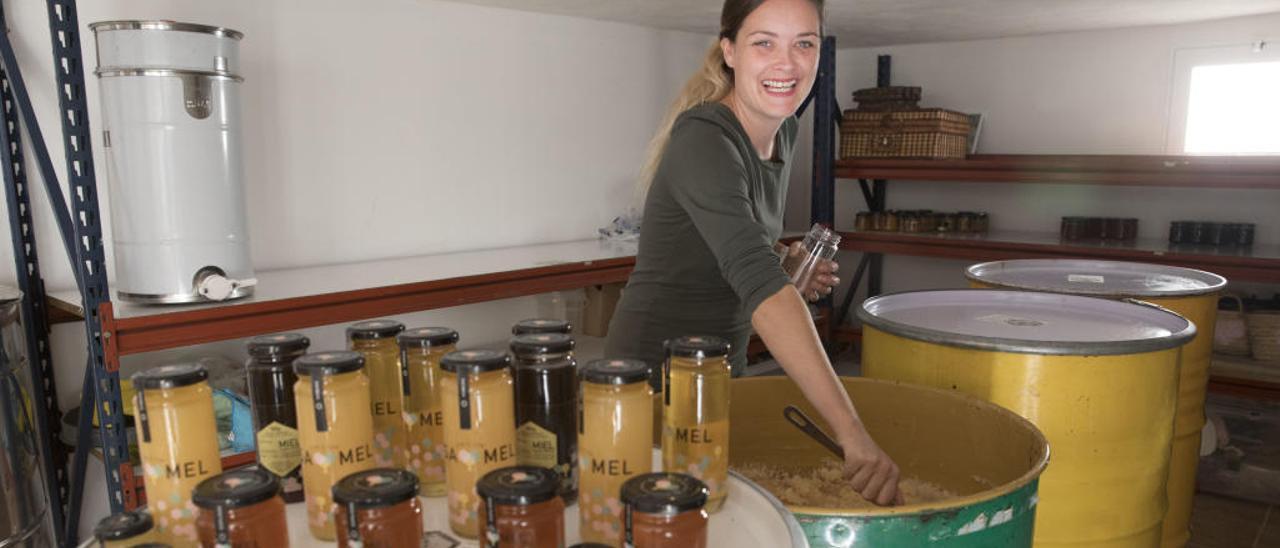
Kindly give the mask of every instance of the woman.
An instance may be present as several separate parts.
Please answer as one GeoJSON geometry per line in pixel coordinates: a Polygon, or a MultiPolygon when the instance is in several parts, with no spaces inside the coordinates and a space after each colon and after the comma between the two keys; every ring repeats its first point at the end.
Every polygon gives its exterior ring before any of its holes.
{"type": "Polygon", "coordinates": [[[792,286],[777,247],[797,129],[795,113],[815,80],[821,35],[822,0],[726,0],[722,12],[720,38],[708,53],[703,67],[687,84],[656,134],[641,181],[648,186],[636,265],[610,326],[606,355],[641,359],[655,365],[663,361],[662,341],[684,335],[716,335],[731,341],[733,373],[740,374],[745,366],[745,347],[752,328],[832,428],[844,452],[853,487],[869,500],[885,506],[898,501],[898,467],[869,436],[828,361],[802,295],[811,299],[830,293],[837,282],[834,263],[826,264],[809,288],[792,286]]]}

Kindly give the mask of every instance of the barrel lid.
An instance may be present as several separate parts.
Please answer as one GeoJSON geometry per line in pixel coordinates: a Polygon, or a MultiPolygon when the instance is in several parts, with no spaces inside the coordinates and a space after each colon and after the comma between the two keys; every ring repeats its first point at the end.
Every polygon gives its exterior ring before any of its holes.
{"type": "Polygon", "coordinates": [[[969,266],[965,273],[970,280],[1006,288],[1107,297],[1164,297],[1206,295],[1220,291],[1226,287],[1227,281],[1224,277],[1209,272],[1187,268],[1144,263],[1064,259],[1028,259],[990,262],[969,266]]]}
{"type": "Polygon", "coordinates": [[[166,20],[116,20],[91,23],[88,27],[96,33],[104,31],[125,30],[152,30],[190,32],[208,34],[239,40],[243,38],[243,33],[232,29],[207,25],[166,20]]]}
{"type": "Polygon", "coordinates": [[[122,541],[143,534],[152,529],[153,521],[149,513],[142,511],[126,511],[109,516],[100,520],[94,529],[94,536],[97,541],[122,541]]]}
{"type": "Polygon", "coordinates": [[[200,364],[175,364],[151,368],[132,376],[132,381],[136,390],[153,389],[171,389],[196,384],[208,379],[208,371],[200,364]]]}
{"type": "Polygon", "coordinates": [[[480,373],[502,369],[510,366],[510,356],[505,352],[490,350],[466,350],[450,352],[441,358],[441,369],[455,374],[460,372],[480,373]]]}
{"type": "Polygon", "coordinates": [[[456,330],[445,327],[421,327],[406,330],[397,335],[397,340],[400,347],[405,348],[428,348],[456,344],[461,338],[456,330]]]}
{"type": "Polygon", "coordinates": [[[1005,352],[1054,355],[1108,355],[1142,353],[1177,347],[1189,341],[1197,332],[1193,323],[1163,308],[1149,304],[1071,295],[1021,291],[976,289],[904,292],[867,299],[856,313],[865,324],[898,336],[951,346],[1005,352]]]}
{"type": "Polygon", "coordinates": [[[251,339],[247,345],[249,354],[255,358],[265,360],[276,361],[289,358],[304,353],[310,347],[310,338],[298,333],[280,333],[276,334],[258,336],[251,339]]]}
{"type": "Polygon", "coordinates": [[[702,508],[708,499],[709,491],[705,483],[689,475],[673,473],[651,473],[636,476],[625,482],[621,489],[621,497],[623,504],[630,506],[634,511],[650,514],[676,514],[691,510],[702,508]]]}
{"type": "Polygon", "coordinates": [[[400,333],[405,330],[405,325],[398,321],[383,319],[364,321],[353,324],[346,329],[347,336],[352,339],[361,340],[373,340],[396,336],[400,333]]]}
{"type": "Polygon", "coordinates": [[[651,369],[646,362],[635,360],[612,359],[603,359],[599,360],[593,360],[585,364],[580,371],[580,377],[586,382],[598,384],[623,385],[647,381],[651,375],[651,369]]]}
{"type": "Polygon", "coordinates": [[[684,336],[665,341],[664,345],[669,355],[680,357],[696,358],[700,359],[727,356],[730,351],[730,343],[722,338],[711,336],[684,336]]]}
{"type": "Polygon", "coordinates": [[[376,468],[347,475],[332,488],[334,502],[344,506],[353,504],[362,508],[392,506],[416,497],[419,492],[419,482],[414,474],[404,470],[388,468],[376,468]]]}
{"type": "Polygon", "coordinates": [[[192,493],[192,502],[198,507],[205,509],[213,509],[222,508],[231,509],[249,506],[271,499],[280,493],[280,484],[275,476],[263,470],[254,468],[236,470],[222,473],[200,482],[192,493]]]}
{"type": "Polygon", "coordinates": [[[574,338],[569,335],[561,333],[532,333],[515,336],[510,343],[510,349],[515,355],[520,357],[547,354],[562,354],[570,352],[575,348],[574,338]]]}
{"type": "Polygon", "coordinates": [[[519,335],[537,333],[557,333],[570,334],[572,327],[571,323],[565,320],[555,319],[541,319],[536,318],[522,320],[518,322],[512,327],[512,335],[519,335]]]}
{"type": "Polygon", "coordinates": [[[333,375],[357,371],[363,368],[365,363],[364,357],[360,353],[349,351],[325,351],[303,355],[293,362],[294,372],[299,375],[309,376],[313,374],[326,375],[333,375]]]}
{"type": "Polygon", "coordinates": [[[477,492],[482,499],[492,500],[495,505],[530,505],[550,500],[557,496],[560,480],[559,474],[550,469],[533,466],[512,466],[498,469],[485,474],[476,485],[477,492]]]}

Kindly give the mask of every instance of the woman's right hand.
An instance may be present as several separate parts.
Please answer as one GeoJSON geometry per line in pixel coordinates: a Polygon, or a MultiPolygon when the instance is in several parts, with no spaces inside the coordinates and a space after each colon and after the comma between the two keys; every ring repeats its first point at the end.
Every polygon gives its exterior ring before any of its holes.
{"type": "Polygon", "coordinates": [[[857,425],[847,438],[840,442],[845,455],[844,467],[853,487],[868,501],[881,506],[902,505],[904,500],[899,489],[900,470],[896,464],[871,438],[861,426],[857,425]]]}

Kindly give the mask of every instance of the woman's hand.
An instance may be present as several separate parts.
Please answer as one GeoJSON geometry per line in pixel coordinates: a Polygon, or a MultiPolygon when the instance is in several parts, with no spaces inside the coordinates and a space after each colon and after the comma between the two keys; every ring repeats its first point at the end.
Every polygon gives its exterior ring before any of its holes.
{"type": "MultiPolygon", "coordinates": [[[[809,301],[816,301],[832,293],[835,287],[839,285],[840,280],[835,274],[840,266],[834,260],[820,260],[815,266],[811,275],[802,280],[798,280],[797,289],[804,298],[809,301]]],[[[792,276],[801,266],[810,253],[804,247],[802,242],[797,241],[792,243],[787,249],[783,262],[784,271],[792,276]]]]}
{"type": "Polygon", "coordinates": [[[845,454],[844,467],[853,487],[868,501],[881,506],[899,505],[903,504],[902,494],[899,490],[900,469],[893,461],[871,438],[859,423],[840,443],[845,454]]]}

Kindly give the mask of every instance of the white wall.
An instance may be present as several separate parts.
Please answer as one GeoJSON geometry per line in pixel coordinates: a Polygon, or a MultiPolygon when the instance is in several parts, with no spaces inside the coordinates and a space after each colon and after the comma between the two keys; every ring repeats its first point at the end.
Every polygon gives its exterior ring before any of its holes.
{"type": "MultiPolygon", "coordinates": [[[[1178,49],[1241,44],[1280,37],[1280,13],[1195,24],[1100,31],[978,41],[839,50],[837,54],[837,96],[843,108],[852,108],[851,91],[875,85],[876,55],[892,54],[892,83],[924,87],[922,105],[985,114],[979,149],[984,153],[1061,154],[1165,154],[1174,56],[1178,49]]],[[[1165,238],[1170,220],[1180,219],[1257,222],[1257,244],[1280,244],[1280,191],[1191,189],[1066,185],[982,184],[890,181],[887,206],[892,209],[979,210],[990,211],[995,229],[1056,233],[1061,216],[1074,215],[1139,217],[1141,238],[1165,238]]],[[[884,291],[963,286],[963,261],[887,256],[884,291]]],[[[809,152],[801,149],[788,210],[789,228],[800,229],[807,225],[809,201],[809,152]]],[[[837,181],[836,225],[851,229],[854,213],[866,208],[855,181],[837,181]]],[[[844,253],[840,260],[848,273],[857,264],[857,254],[844,253]]]]}
{"type": "MultiPolygon", "coordinates": [[[[698,63],[709,36],[426,0],[96,0],[79,3],[92,130],[100,136],[98,86],[92,71],[96,58],[89,23],[112,19],[170,19],[230,27],[243,32],[244,157],[254,267],[260,270],[590,238],[628,205],[645,146],[665,107],[698,63]]],[[[62,147],[44,3],[6,2],[8,25],[59,175],[63,173],[62,147]]],[[[500,342],[514,320],[539,313],[539,301],[531,297],[400,317],[412,325],[450,325],[460,330],[467,344],[500,342]]],[[[75,285],[41,187],[32,193],[43,273],[51,290],[75,285]]],[[[84,359],[82,328],[59,325],[53,335],[60,398],[65,408],[77,404],[84,359]]],[[[122,366],[127,373],[148,364],[214,355],[241,360],[243,340],[131,357],[122,366]]],[[[82,531],[106,512],[99,470],[90,473],[82,531]]],[[[109,201],[100,139],[94,144],[108,250],[110,246],[109,201]]],[[[342,347],[341,326],[306,331],[317,348],[342,347]]],[[[11,260],[0,261],[0,282],[14,280],[11,260]]]]}

